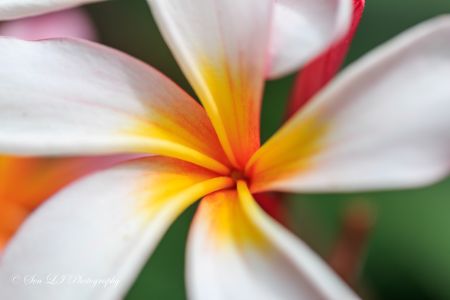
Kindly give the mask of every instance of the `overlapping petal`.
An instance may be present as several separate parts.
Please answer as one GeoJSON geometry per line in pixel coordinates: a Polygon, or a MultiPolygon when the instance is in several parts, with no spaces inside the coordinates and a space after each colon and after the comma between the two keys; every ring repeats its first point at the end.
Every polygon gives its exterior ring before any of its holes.
{"type": "Polygon", "coordinates": [[[242,167],[259,146],[259,123],[262,91],[267,59],[267,53],[273,4],[271,0],[220,0],[201,0],[197,1],[183,0],[148,0],[160,29],[178,62],[203,104],[210,117],[228,157],[235,167],[242,167]]]}
{"type": "Polygon", "coordinates": [[[365,57],[353,66],[316,97],[275,135],[252,159],[247,168],[253,176],[252,189],[256,191],[270,189],[293,191],[344,191],[414,187],[434,182],[449,173],[450,166],[450,86],[447,81],[450,76],[450,17],[446,16],[422,24],[365,57]]]}
{"type": "Polygon", "coordinates": [[[195,217],[188,241],[187,270],[188,291],[192,299],[284,299],[357,299],[357,297],[309,248],[274,221],[259,208],[249,192],[245,183],[239,182],[237,191],[221,191],[204,198],[195,217]]]}
{"type": "Polygon", "coordinates": [[[4,20],[27,17],[54,11],[85,4],[95,2],[104,1],[102,0],[2,0],[0,3],[0,20],[4,20]]]}
{"type": "Polygon", "coordinates": [[[0,152],[25,155],[98,154],[129,152],[146,152],[180,158],[225,173],[227,172],[222,149],[206,114],[199,104],[168,79],[148,66],[123,54],[105,47],[86,42],[64,39],[30,42],[8,38],[0,38],[0,152]]]}
{"type": "Polygon", "coordinates": [[[0,25],[0,35],[12,36],[24,39],[31,40],[60,37],[71,37],[82,38],[90,40],[96,40],[96,33],[92,22],[86,13],[81,9],[70,9],[58,12],[50,13],[43,15],[5,22],[0,25]]]}
{"type": "Polygon", "coordinates": [[[254,197],[257,202],[265,212],[277,221],[282,224],[288,226],[289,221],[288,214],[288,209],[284,200],[284,193],[268,192],[264,193],[255,194],[254,197]]]}
{"type": "Polygon", "coordinates": [[[275,0],[275,11],[273,25],[272,29],[273,33],[271,44],[271,60],[268,78],[276,78],[297,70],[310,60],[328,48],[335,42],[342,38],[348,31],[350,26],[352,13],[352,0],[275,0]]]}
{"type": "Polygon", "coordinates": [[[6,248],[0,264],[0,289],[4,298],[13,299],[117,299],[124,295],[164,232],[174,219],[188,206],[198,199],[212,192],[231,186],[231,180],[191,164],[170,158],[152,157],[125,163],[85,178],[63,190],[40,207],[27,220],[6,248]],[[30,274],[48,281],[48,276],[58,276],[54,280],[65,280],[56,285],[44,284],[24,287],[24,277],[30,274]],[[100,281],[97,286],[89,283],[88,279],[110,282],[106,289],[100,281]]]}
{"type": "Polygon", "coordinates": [[[28,215],[42,203],[59,190],[76,179],[92,172],[132,158],[132,156],[118,155],[114,156],[90,157],[54,158],[41,158],[0,156],[0,252],[28,215]]]}
{"type": "Polygon", "coordinates": [[[351,25],[346,35],[339,40],[329,48],[325,50],[322,54],[306,65],[299,73],[296,79],[293,91],[290,100],[288,108],[288,118],[296,112],[305,104],[333,78],[339,70],[346,56],[354,35],[358,27],[365,5],[365,0],[353,0],[353,12],[351,25]]]}

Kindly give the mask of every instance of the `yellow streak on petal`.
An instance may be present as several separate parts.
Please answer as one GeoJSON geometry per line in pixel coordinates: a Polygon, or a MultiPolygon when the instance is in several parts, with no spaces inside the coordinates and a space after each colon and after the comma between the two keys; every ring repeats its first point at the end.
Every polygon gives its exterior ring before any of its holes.
{"type": "MultiPolygon", "coordinates": [[[[193,145],[189,138],[183,139],[183,134],[177,135],[165,131],[151,124],[142,122],[138,124],[132,129],[128,129],[121,133],[130,138],[136,138],[135,145],[130,145],[136,152],[143,152],[175,158],[190,162],[221,174],[227,174],[231,171],[227,166],[218,160],[213,158],[202,152],[195,150],[199,145],[193,145]]],[[[206,140],[202,142],[207,145],[210,141],[206,140]]],[[[175,134],[180,131],[174,130],[175,134]]],[[[220,153],[215,155],[220,157],[220,153]]]]}
{"type": "Polygon", "coordinates": [[[220,190],[232,187],[234,184],[233,180],[228,177],[217,177],[198,183],[194,184],[188,187],[182,182],[174,182],[172,181],[169,183],[161,181],[161,184],[170,185],[167,189],[162,189],[156,192],[149,192],[143,199],[143,206],[141,211],[146,211],[148,218],[151,218],[172,206],[174,209],[169,211],[179,214],[192,204],[204,196],[217,191],[220,190]]]}
{"type": "Polygon", "coordinates": [[[187,162],[166,157],[150,157],[146,163],[145,170],[140,179],[136,182],[135,197],[141,201],[137,208],[139,214],[143,214],[151,218],[155,216],[170,207],[175,208],[168,210],[173,211],[182,210],[202,197],[210,193],[233,186],[234,182],[231,178],[222,176],[209,170],[187,162]]]}
{"type": "Polygon", "coordinates": [[[193,84],[212,122],[224,150],[229,160],[235,168],[243,168],[248,160],[259,146],[259,120],[262,91],[262,86],[260,82],[249,79],[254,77],[248,74],[253,70],[245,70],[243,65],[234,69],[224,57],[223,58],[212,61],[206,57],[199,56],[198,61],[198,68],[203,82],[203,86],[195,82],[193,84]]]}
{"type": "Polygon", "coordinates": [[[207,219],[199,222],[207,222],[209,231],[208,235],[211,242],[212,246],[221,249],[225,247],[235,247],[239,249],[249,248],[264,248],[267,244],[267,240],[261,231],[253,224],[235,190],[222,191],[217,192],[203,199],[200,205],[196,218],[207,219]]]}
{"type": "Polygon", "coordinates": [[[270,190],[273,185],[292,176],[296,176],[314,167],[314,156],[320,153],[324,146],[322,142],[322,137],[328,132],[328,125],[322,120],[314,117],[302,118],[300,122],[289,122],[264,145],[260,148],[250,160],[246,167],[246,173],[252,178],[251,191],[258,192],[270,190]]]}
{"type": "Polygon", "coordinates": [[[230,102],[232,101],[232,97],[227,86],[225,86],[225,77],[218,81],[214,79],[217,72],[214,66],[206,62],[200,64],[200,72],[203,76],[207,89],[195,89],[198,91],[203,91],[200,94],[200,98],[204,104],[206,110],[216,131],[225,153],[234,167],[239,167],[227,133],[225,120],[222,119],[222,114],[226,114],[222,107],[219,108],[219,103],[215,101],[224,101],[216,98],[218,93],[222,97],[219,98],[225,99],[230,102]]]}

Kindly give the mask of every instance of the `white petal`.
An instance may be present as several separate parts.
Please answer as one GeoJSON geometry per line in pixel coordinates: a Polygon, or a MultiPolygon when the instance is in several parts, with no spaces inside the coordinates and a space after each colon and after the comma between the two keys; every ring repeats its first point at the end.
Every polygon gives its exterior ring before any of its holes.
{"type": "Polygon", "coordinates": [[[352,0],[277,0],[275,6],[275,12],[273,24],[273,34],[271,52],[272,60],[269,74],[269,78],[275,78],[280,77],[296,70],[315,56],[322,52],[332,44],[347,33],[351,24],[352,16],[352,0]]]}
{"type": "Polygon", "coordinates": [[[160,29],[179,64],[202,102],[213,124],[228,157],[235,167],[242,167],[259,145],[260,112],[263,86],[267,65],[267,54],[270,35],[271,14],[274,7],[271,0],[197,0],[148,0],[160,29]]]}
{"type": "Polygon", "coordinates": [[[7,247],[0,262],[0,288],[2,297],[6,299],[117,299],[125,294],[162,235],[175,218],[188,206],[204,195],[231,184],[229,179],[215,178],[214,174],[195,166],[172,159],[155,157],[126,163],[109,170],[92,175],[68,187],[41,206],[25,223],[7,247]],[[90,281],[105,280],[96,286],[90,281]],[[37,282],[31,283],[33,275],[37,282]]]}
{"type": "Polygon", "coordinates": [[[59,39],[30,42],[8,38],[0,38],[0,152],[10,154],[41,155],[68,154],[79,155],[130,152],[159,154],[179,158],[212,168],[219,171],[225,168],[216,162],[224,156],[218,140],[206,114],[199,104],[168,79],[152,68],[120,52],[92,43],[74,40],[59,39]]]}
{"type": "Polygon", "coordinates": [[[223,299],[245,300],[250,299],[270,300],[275,299],[323,299],[350,300],[358,298],[338,277],[330,268],[303,243],[275,222],[259,208],[243,182],[238,184],[239,195],[234,191],[224,191],[218,192],[203,199],[194,220],[188,240],[187,270],[188,290],[191,298],[196,300],[223,299]]]}
{"type": "Polygon", "coordinates": [[[102,0],[0,0],[0,20],[5,20],[19,18],[41,14],[48,12],[54,11],[85,4],[95,2],[104,1],[102,0]]]}
{"type": "Polygon", "coordinates": [[[256,154],[251,164],[257,181],[252,188],[256,190],[273,189],[295,191],[348,191],[413,187],[432,183],[446,176],[450,170],[450,86],[448,82],[450,75],[450,17],[446,16],[424,23],[402,35],[364,58],[351,67],[301,111],[256,154]]]}

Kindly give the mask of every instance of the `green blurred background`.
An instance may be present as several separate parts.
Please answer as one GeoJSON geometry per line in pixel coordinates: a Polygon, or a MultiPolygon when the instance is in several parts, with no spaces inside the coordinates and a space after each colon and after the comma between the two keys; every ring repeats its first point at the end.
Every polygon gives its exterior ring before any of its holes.
{"type": "MultiPolygon", "coordinates": [[[[358,201],[363,201],[376,211],[376,222],[371,234],[358,282],[359,289],[370,299],[450,299],[450,179],[429,188],[403,191],[339,195],[303,195],[293,196],[285,202],[289,208],[295,231],[319,253],[325,257],[329,254],[337,238],[343,213],[348,206],[358,201]]],[[[149,63],[162,71],[186,89],[191,90],[158,32],[144,0],[119,0],[87,6],[97,26],[103,43],[122,50],[149,63]]],[[[349,63],[407,28],[436,15],[450,13],[450,0],[367,0],[366,10],[348,58],[349,63]]],[[[182,299],[186,298],[184,282],[184,253],[187,230],[195,208],[191,208],[175,223],[143,270],[126,299],[182,299]]],[[[293,76],[267,84],[262,120],[262,138],[266,139],[280,126],[284,108],[293,80],[293,76]]]]}

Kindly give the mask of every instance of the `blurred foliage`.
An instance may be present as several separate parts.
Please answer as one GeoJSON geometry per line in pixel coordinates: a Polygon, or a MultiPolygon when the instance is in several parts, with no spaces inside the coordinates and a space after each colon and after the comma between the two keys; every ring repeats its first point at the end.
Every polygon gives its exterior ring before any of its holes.
{"type": "MultiPolygon", "coordinates": [[[[363,199],[376,209],[377,222],[372,234],[365,263],[362,268],[360,283],[365,294],[370,299],[450,299],[450,231],[450,180],[431,187],[415,190],[343,195],[306,195],[294,196],[286,202],[291,208],[294,227],[304,239],[320,254],[327,256],[335,241],[341,221],[340,216],[349,203],[363,199]]],[[[147,62],[163,72],[187,90],[193,93],[163,41],[153,21],[149,10],[144,0],[117,0],[88,6],[90,12],[96,23],[103,43],[122,50],[147,62]]],[[[366,12],[348,58],[349,63],[409,27],[434,16],[450,12],[450,0],[367,0],[366,12]]],[[[189,223],[195,209],[191,208],[174,224],[146,266],[126,299],[185,299],[184,272],[184,252],[189,223]]],[[[293,79],[292,77],[267,83],[262,119],[262,139],[267,139],[281,124],[284,109],[293,79]]]]}

